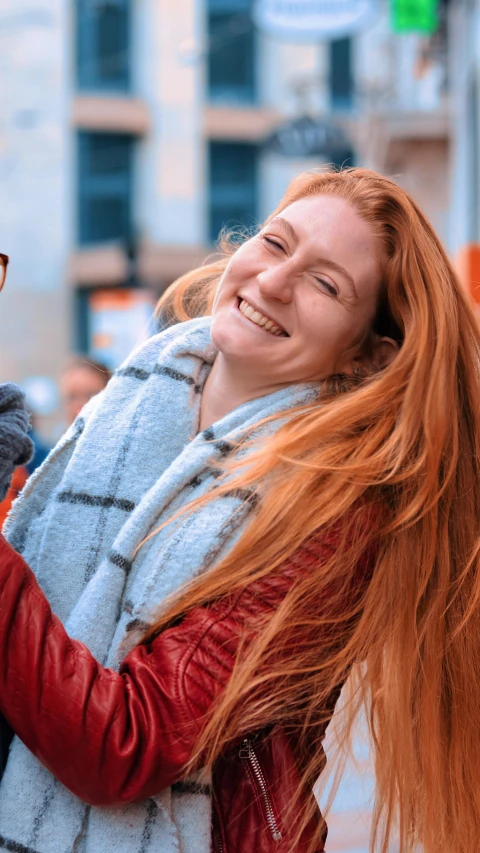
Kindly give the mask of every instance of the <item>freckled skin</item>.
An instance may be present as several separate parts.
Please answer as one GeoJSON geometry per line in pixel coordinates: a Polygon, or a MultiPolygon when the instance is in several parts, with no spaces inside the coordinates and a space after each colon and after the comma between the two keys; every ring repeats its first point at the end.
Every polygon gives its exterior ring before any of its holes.
{"type": "Polygon", "coordinates": [[[254,371],[256,384],[261,380],[269,390],[294,382],[318,380],[350,368],[351,355],[346,356],[346,349],[373,318],[380,285],[379,247],[369,227],[349,204],[340,198],[318,195],[297,201],[284,210],[281,215],[294,228],[297,241],[279,224],[273,223],[241,247],[232,258],[220,282],[215,302],[212,326],[212,337],[223,358],[232,364],[241,362],[243,372],[254,371]],[[289,337],[275,337],[258,328],[238,311],[238,295],[242,297],[288,332],[289,337]],[[354,298],[345,278],[322,263],[321,259],[330,260],[342,266],[353,278],[358,299],[354,298]],[[332,295],[332,286],[338,295],[332,295]],[[267,240],[278,242],[277,246],[267,240]]]}
{"type": "MultiPolygon", "coordinates": [[[[338,197],[316,195],[291,204],[259,234],[240,247],[230,261],[218,286],[212,317],[212,339],[219,351],[205,385],[202,399],[200,428],[204,429],[245,401],[267,394],[294,383],[322,380],[335,373],[351,373],[364,355],[352,351],[352,345],[370,325],[375,314],[381,281],[381,248],[368,225],[349,203],[338,197]],[[289,336],[276,337],[248,320],[238,308],[241,298],[283,328],[289,336]]],[[[393,343],[384,338],[380,346],[390,349],[393,343]]]]}

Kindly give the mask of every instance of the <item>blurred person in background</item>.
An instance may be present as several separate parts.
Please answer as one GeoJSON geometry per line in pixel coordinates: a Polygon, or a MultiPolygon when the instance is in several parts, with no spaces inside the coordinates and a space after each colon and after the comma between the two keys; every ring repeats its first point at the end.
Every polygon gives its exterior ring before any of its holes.
{"type": "Polygon", "coordinates": [[[67,427],[73,422],[85,404],[94,396],[104,389],[112,375],[109,369],[103,364],[93,359],[78,355],[73,355],[62,370],[60,381],[60,393],[65,420],[67,427]]]}
{"type": "MultiPolygon", "coordinates": [[[[111,377],[111,373],[107,367],[98,361],[78,355],[73,355],[62,370],[60,381],[60,392],[64,421],[64,428],[68,427],[75,419],[85,404],[94,396],[104,389],[111,377]]],[[[0,530],[3,525],[14,502],[25,485],[29,477],[45,460],[50,450],[41,437],[36,426],[37,418],[35,397],[31,394],[27,394],[26,403],[30,416],[30,437],[33,443],[34,452],[32,457],[27,464],[16,467],[13,473],[11,483],[6,495],[0,503],[0,530]]]]}
{"type": "MultiPolygon", "coordinates": [[[[25,401],[25,396],[21,389],[11,383],[2,383],[0,387],[0,516],[1,520],[2,507],[7,499],[9,489],[21,490],[27,475],[25,466],[29,464],[34,450],[30,435],[29,415],[25,401]],[[23,472],[21,477],[16,476],[18,472],[23,472]]],[[[8,753],[8,749],[14,732],[0,712],[0,777],[3,772],[8,753]]],[[[6,279],[8,264],[8,256],[0,252],[0,291],[2,290],[6,279]]]]}
{"type": "Polygon", "coordinates": [[[30,435],[34,448],[34,454],[29,463],[25,466],[28,476],[29,476],[41,465],[48,455],[50,449],[39,434],[37,423],[37,415],[34,409],[30,404],[27,393],[26,403],[30,416],[31,430],[30,435]]]}
{"type": "MultiPolygon", "coordinates": [[[[0,530],[13,502],[25,484],[30,474],[44,459],[48,452],[37,435],[31,427],[31,411],[30,422],[25,397],[21,390],[10,384],[0,385],[0,413],[1,421],[11,431],[11,422],[18,420],[19,434],[13,433],[13,440],[11,446],[6,447],[6,435],[0,430],[1,447],[0,454],[0,530]],[[29,434],[23,450],[17,446],[18,434],[21,442],[28,428],[29,434]]],[[[0,253],[0,291],[2,290],[6,279],[9,259],[7,254],[0,253]]],[[[0,756],[4,754],[4,740],[0,748],[0,756]]]]}
{"type": "Polygon", "coordinates": [[[1,529],[11,509],[12,505],[26,484],[29,474],[26,465],[19,465],[13,471],[9,486],[2,500],[0,500],[0,529],[1,529]]]}
{"type": "Polygon", "coordinates": [[[29,437],[32,442],[33,448],[33,454],[29,460],[24,464],[17,466],[14,470],[9,488],[3,500],[0,501],[0,529],[1,529],[14,501],[26,484],[29,477],[43,462],[48,455],[50,448],[45,444],[36,427],[36,415],[32,403],[27,394],[25,403],[30,419],[30,428],[29,437]]]}
{"type": "Polygon", "coordinates": [[[402,188],[372,171],[358,169],[299,175],[259,232],[239,246],[225,246],[224,257],[177,280],[163,302],[179,322],[134,351],[99,397],[90,401],[19,499],[9,519],[8,542],[0,536],[0,707],[17,733],[0,788],[0,850],[34,850],[38,853],[137,853],[148,849],[171,853],[312,853],[323,849],[326,830],[311,789],[324,768],[323,737],[342,685],[348,679],[352,696],[344,705],[346,733],[366,700],[375,751],[376,785],[375,835],[382,851],[398,821],[401,853],[421,847],[425,853],[477,853],[480,821],[480,547],[480,335],[475,318],[432,227],[402,188]]]}

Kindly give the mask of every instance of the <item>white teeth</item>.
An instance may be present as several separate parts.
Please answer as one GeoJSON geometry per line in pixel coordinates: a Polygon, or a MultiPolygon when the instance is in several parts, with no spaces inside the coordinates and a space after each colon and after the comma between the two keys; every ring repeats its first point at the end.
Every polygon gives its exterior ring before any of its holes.
{"type": "Polygon", "coordinates": [[[284,331],[271,320],[257,311],[250,305],[243,298],[240,303],[239,308],[244,315],[258,326],[262,327],[267,331],[277,336],[284,336],[284,331]]]}

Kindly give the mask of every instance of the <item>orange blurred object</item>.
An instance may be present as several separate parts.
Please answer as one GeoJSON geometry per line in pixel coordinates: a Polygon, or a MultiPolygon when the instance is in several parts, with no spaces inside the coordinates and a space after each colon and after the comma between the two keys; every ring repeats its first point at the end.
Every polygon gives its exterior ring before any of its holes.
{"type": "Polygon", "coordinates": [[[27,469],[23,466],[20,466],[15,469],[9,490],[4,500],[0,502],[0,529],[2,527],[13,502],[23,488],[29,476],[27,469]]]}
{"type": "Polygon", "coordinates": [[[466,287],[474,304],[477,315],[480,315],[480,244],[473,243],[464,245],[458,252],[455,259],[455,265],[458,273],[462,281],[466,287]]]}

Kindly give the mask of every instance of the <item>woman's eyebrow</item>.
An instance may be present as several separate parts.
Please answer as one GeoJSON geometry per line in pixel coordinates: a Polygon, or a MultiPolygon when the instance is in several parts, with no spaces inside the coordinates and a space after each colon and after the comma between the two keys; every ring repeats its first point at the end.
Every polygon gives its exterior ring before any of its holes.
{"type": "Polygon", "coordinates": [[[298,237],[293,227],[288,220],[279,215],[270,221],[269,225],[276,224],[281,225],[295,244],[298,243],[298,237]]]}
{"type": "MultiPolygon", "coordinates": [[[[336,272],[344,278],[351,289],[355,298],[358,299],[358,295],[353,278],[342,265],[326,258],[320,257],[319,256],[318,261],[333,271],[336,272]]],[[[298,236],[290,222],[278,214],[269,224],[279,224],[284,229],[295,244],[298,244],[298,236]]]]}

